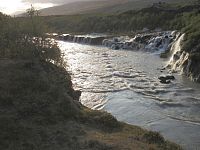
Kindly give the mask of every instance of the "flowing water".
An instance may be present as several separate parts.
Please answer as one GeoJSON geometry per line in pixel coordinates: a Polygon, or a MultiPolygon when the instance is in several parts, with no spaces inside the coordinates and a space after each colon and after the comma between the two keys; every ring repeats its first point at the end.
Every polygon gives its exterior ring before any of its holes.
{"type": "Polygon", "coordinates": [[[160,68],[166,65],[168,60],[162,59],[157,54],[148,52],[120,50],[113,50],[103,47],[92,46],[66,42],[58,41],[58,43],[62,51],[66,54],[65,58],[67,62],[67,70],[71,73],[74,89],[82,91],[81,101],[84,105],[93,109],[102,109],[107,111],[114,115],[118,120],[143,127],[152,130],[160,132],[164,137],[181,145],[186,149],[191,150],[200,150],[200,85],[190,82],[186,77],[174,73],[176,80],[169,84],[161,84],[158,79],[158,76],[162,74],[167,74],[167,70],[161,73],[160,68]]]}

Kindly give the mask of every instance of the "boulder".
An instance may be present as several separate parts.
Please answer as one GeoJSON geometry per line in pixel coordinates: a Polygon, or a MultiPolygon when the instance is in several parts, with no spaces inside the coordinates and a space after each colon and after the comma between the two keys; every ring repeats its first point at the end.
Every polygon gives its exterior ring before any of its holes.
{"type": "Polygon", "coordinates": [[[111,47],[111,49],[118,50],[120,49],[120,45],[116,44],[113,44],[111,47]]]}
{"type": "Polygon", "coordinates": [[[160,75],[158,79],[163,80],[161,79],[170,80],[175,80],[175,77],[172,75],[161,75],[161,77],[160,75]]]}
{"type": "Polygon", "coordinates": [[[95,37],[90,39],[92,40],[89,42],[92,42],[88,44],[95,45],[102,45],[102,43],[105,38],[106,37],[95,37]]]}
{"type": "Polygon", "coordinates": [[[102,46],[103,45],[107,47],[111,47],[114,43],[112,40],[108,39],[104,39],[102,42],[102,46]]]}
{"type": "Polygon", "coordinates": [[[175,77],[172,75],[162,75],[157,78],[159,79],[161,83],[167,84],[171,83],[171,80],[175,80],[175,77]]]}

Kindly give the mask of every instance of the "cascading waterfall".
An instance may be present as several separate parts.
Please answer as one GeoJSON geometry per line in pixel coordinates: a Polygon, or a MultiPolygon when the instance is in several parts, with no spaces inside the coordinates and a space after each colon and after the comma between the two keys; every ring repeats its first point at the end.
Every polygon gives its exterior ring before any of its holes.
{"type": "Polygon", "coordinates": [[[177,40],[176,39],[172,46],[170,51],[172,54],[172,55],[169,61],[168,66],[172,67],[171,68],[172,73],[173,72],[177,71],[181,71],[182,74],[183,72],[184,67],[187,71],[189,66],[189,59],[188,61],[189,55],[190,54],[184,51],[182,51],[181,44],[184,39],[185,35],[186,34],[183,34],[179,36],[177,40]],[[187,64],[187,67],[183,66],[186,64],[187,64]]]}
{"type": "Polygon", "coordinates": [[[92,45],[96,45],[103,46],[116,50],[120,49],[127,50],[139,50],[149,52],[151,52],[157,55],[157,54],[162,56],[160,57],[166,58],[169,50],[171,54],[171,57],[168,62],[166,67],[170,68],[171,72],[175,72],[179,71],[182,74],[184,74],[189,77],[194,81],[200,81],[200,72],[198,68],[194,67],[195,62],[190,59],[190,54],[187,52],[182,50],[181,46],[183,39],[184,41],[185,34],[181,34],[180,32],[174,31],[161,31],[163,32],[158,32],[146,33],[136,34],[135,37],[124,36],[114,37],[110,35],[99,34],[79,35],[73,35],[67,34],[59,35],[57,39],[61,40],[78,43],[92,45]]]}

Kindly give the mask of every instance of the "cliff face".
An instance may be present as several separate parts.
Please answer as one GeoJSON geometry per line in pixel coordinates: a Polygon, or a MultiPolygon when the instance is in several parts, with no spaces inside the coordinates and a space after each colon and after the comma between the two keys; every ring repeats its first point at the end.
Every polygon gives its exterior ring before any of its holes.
{"type": "Polygon", "coordinates": [[[93,111],[81,105],[78,100],[81,93],[73,90],[70,76],[64,69],[43,61],[16,60],[6,59],[0,59],[0,134],[0,149],[7,150],[67,150],[98,150],[143,149],[181,149],[177,146],[164,140],[164,138],[157,133],[146,131],[138,127],[127,125],[119,122],[111,115],[105,112],[93,111]]]}
{"type": "Polygon", "coordinates": [[[194,46],[194,48],[190,50],[184,50],[183,47],[184,40],[185,36],[185,34],[182,34],[177,40],[173,45],[171,49],[172,56],[169,62],[169,66],[171,67],[172,71],[172,72],[177,71],[181,71],[181,73],[189,77],[192,81],[199,82],[200,82],[200,53],[199,48],[200,46],[194,46]]]}

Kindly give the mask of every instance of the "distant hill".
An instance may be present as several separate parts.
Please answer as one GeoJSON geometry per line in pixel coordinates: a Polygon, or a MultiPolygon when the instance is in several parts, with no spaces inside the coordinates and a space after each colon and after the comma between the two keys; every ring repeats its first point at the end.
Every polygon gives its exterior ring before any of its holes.
{"type": "Polygon", "coordinates": [[[129,10],[137,10],[146,7],[150,6],[154,3],[158,2],[177,3],[188,3],[188,0],[91,0],[85,1],[77,1],[58,6],[47,8],[40,10],[42,16],[57,15],[68,15],[81,14],[100,13],[108,14],[112,13],[123,12],[129,10]]]}
{"type": "Polygon", "coordinates": [[[69,3],[62,5],[49,8],[47,8],[40,10],[42,16],[51,15],[68,15],[79,14],[83,14],[93,12],[98,12],[103,13],[102,9],[103,11],[106,7],[107,8],[113,7],[117,5],[123,5],[129,2],[129,0],[103,0],[97,1],[98,0],[94,1],[82,1],[69,3]]]}

